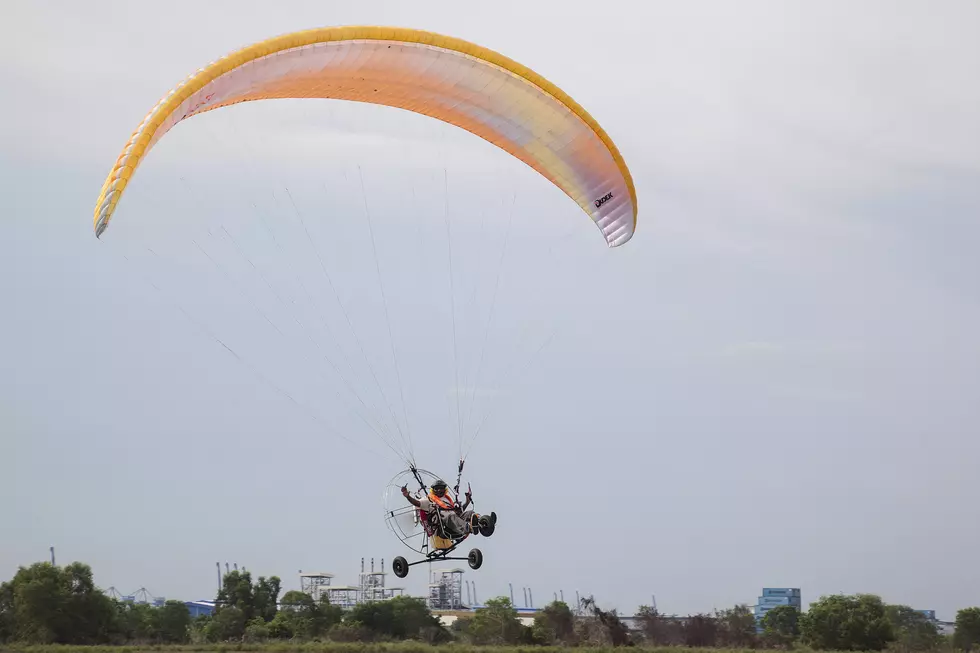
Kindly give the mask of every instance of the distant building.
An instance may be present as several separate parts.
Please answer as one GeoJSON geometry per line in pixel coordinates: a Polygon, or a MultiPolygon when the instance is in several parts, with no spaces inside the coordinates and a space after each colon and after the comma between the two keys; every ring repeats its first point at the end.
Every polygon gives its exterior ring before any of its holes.
{"type": "Polygon", "coordinates": [[[763,588],[762,592],[762,596],[758,597],[757,603],[754,608],[754,613],[757,624],[761,624],[761,621],[766,614],[775,607],[787,605],[795,607],[798,610],[802,611],[802,607],[801,592],[800,588],[763,588]]]}
{"type": "Polygon", "coordinates": [[[213,614],[215,609],[215,602],[208,600],[201,600],[197,601],[187,601],[183,604],[188,608],[191,618],[194,619],[200,616],[205,616],[213,614]]]}
{"type": "Polygon", "coordinates": [[[922,614],[931,622],[935,625],[940,635],[952,635],[955,631],[955,622],[947,622],[941,621],[937,618],[935,610],[924,609],[920,609],[916,611],[922,614]]]}
{"type": "Polygon", "coordinates": [[[940,635],[948,636],[952,636],[955,632],[955,622],[941,621],[935,621],[937,628],[940,635]]]}
{"type": "MultiPolygon", "coordinates": [[[[471,605],[469,609],[449,610],[436,609],[431,612],[435,615],[444,626],[449,627],[456,621],[461,618],[465,619],[472,618],[476,610],[486,606],[481,605],[471,605]]],[[[532,626],[534,622],[534,616],[540,612],[540,608],[515,607],[518,620],[525,626],[532,626]]]]}
{"type": "Polygon", "coordinates": [[[431,610],[453,611],[462,609],[464,605],[462,588],[463,586],[462,577],[464,570],[460,568],[435,570],[432,574],[432,581],[429,585],[429,593],[427,604],[431,610]]]}

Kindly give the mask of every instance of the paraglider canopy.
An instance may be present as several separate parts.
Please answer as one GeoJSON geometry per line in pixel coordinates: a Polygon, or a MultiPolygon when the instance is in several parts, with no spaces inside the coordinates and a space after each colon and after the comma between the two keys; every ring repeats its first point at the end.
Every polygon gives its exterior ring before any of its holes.
{"type": "MultiPolygon", "coordinates": [[[[179,122],[199,114],[245,102],[269,99],[335,99],[397,108],[433,118],[476,135],[529,166],[569,197],[592,219],[609,248],[629,242],[636,228],[637,200],[631,175],[618,149],[593,117],[558,87],[526,67],[502,55],[466,41],[419,30],[370,26],[311,29],[271,38],[231,53],[196,71],[161,98],[132,133],[101,188],[94,213],[95,236],[104,234],[132,177],[151,149],[179,122]]],[[[461,385],[454,262],[447,182],[443,194],[446,243],[455,412],[448,410],[459,438],[459,465],[453,488],[416,466],[405,394],[368,201],[358,166],[364,213],[398,393],[389,396],[355,328],[350,308],[334,283],[331,256],[325,256],[288,187],[284,187],[296,220],[273,227],[261,214],[253,237],[272,239],[267,253],[276,256],[287,274],[264,274],[272,262],[242,246],[225,221],[234,221],[234,211],[222,215],[219,227],[190,242],[222,280],[214,288],[235,290],[219,302],[197,302],[202,310],[230,322],[222,309],[236,307],[261,318],[262,347],[250,348],[256,358],[274,366],[293,363],[315,374],[323,385],[307,376],[314,388],[332,390],[362,423],[410,467],[391,482],[384,496],[386,524],[405,545],[429,559],[456,560],[449,554],[472,532],[489,537],[497,522],[469,524],[463,536],[450,539],[400,492],[410,478],[418,483],[417,497],[425,496],[429,485],[458,497],[464,462],[470,449],[463,446],[464,432],[483,377],[490,328],[493,323],[516,198],[514,193],[499,256],[494,256],[496,270],[486,316],[464,304],[462,312],[477,313],[475,370],[470,387],[461,385]],[[351,340],[339,338],[324,308],[324,298],[333,297],[339,310],[337,322],[351,333],[351,340]],[[295,231],[300,247],[283,246],[277,235],[295,231]],[[306,284],[300,274],[304,255],[317,281],[306,284]],[[235,274],[214,250],[219,248],[239,267],[235,274]],[[261,292],[249,292],[249,282],[261,282],[261,292]],[[358,353],[367,373],[358,379],[358,353]],[[391,397],[397,397],[403,417],[398,417],[391,397]],[[470,407],[464,418],[462,408],[468,394],[470,407]]],[[[250,333],[244,329],[224,340],[203,321],[194,320],[179,299],[173,303],[203,332],[278,393],[319,421],[317,412],[259,369],[237,343],[250,333]]],[[[466,558],[474,570],[482,566],[482,552],[473,548],[466,558]]],[[[542,305],[547,293],[527,294],[525,307],[542,305]]],[[[483,281],[479,273],[466,293],[474,301],[483,281]]],[[[522,362],[500,360],[504,379],[522,362]]],[[[205,292],[212,287],[194,275],[188,287],[205,292]]],[[[524,221],[550,219],[548,212],[532,210],[524,221]]],[[[528,286],[526,275],[514,275],[514,287],[523,291],[528,286]]],[[[492,411],[485,412],[468,442],[475,440],[492,411]]],[[[553,338],[554,331],[525,359],[524,366],[553,338]]],[[[336,211],[336,224],[353,222],[343,211],[336,211]]],[[[400,577],[414,564],[401,559],[400,577]]],[[[535,268],[550,270],[548,262],[535,259],[535,268]]],[[[481,220],[479,243],[486,243],[481,220]]],[[[488,261],[477,255],[474,268],[488,261]]],[[[448,328],[440,344],[450,343],[448,328]]],[[[156,248],[145,250],[156,260],[156,248]]]]}
{"type": "Polygon", "coordinates": [[[428,115],[478,135],[528,164],[567,194],[592,218],[611,248],[630,240],[636,225],[637,203],[632,178],[616,146],[591,115],[553,83],[505,56],[463,40],[420,30],[370,26],[352,26],[315,29],[286,34],[250,45],[201,68],[163,97],[134,131],[104,183],[95,208],[94,226],[97,237],[104,232],[132,175],[147,153],[176,123],[200,113],[251,100],[282,98],[331,98],[385,105],[428,115]]]}

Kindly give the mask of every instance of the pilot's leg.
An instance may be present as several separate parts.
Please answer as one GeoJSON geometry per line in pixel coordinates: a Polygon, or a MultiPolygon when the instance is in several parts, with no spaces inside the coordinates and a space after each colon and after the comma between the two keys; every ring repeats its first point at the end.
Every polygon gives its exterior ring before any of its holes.
{"type": "Polygon", "coordinates": [[[448,531],[455,536],[459,537],[469,532],[468,523],[459,517],[455,512],[449,511],[441,511],[440,514],[446,529],[448,531]]]}

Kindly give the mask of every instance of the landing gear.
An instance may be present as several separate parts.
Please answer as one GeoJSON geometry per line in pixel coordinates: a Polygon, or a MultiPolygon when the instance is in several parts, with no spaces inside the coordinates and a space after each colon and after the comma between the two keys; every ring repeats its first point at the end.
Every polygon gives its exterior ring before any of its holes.
{"type": "Polygon", "coordinates": [[[495,513],[489,516],[485,515],[479,517],[477,526],[479,530],[479,534],[485,537],[490,537],[493,533],[495,529],[496,517],[495,513]]]}
{"type": "Polygon", "coordinates": [[[407,576],[409,569],[408,561],[403,556],[397,556],[392,563],[392,568],[395,575],[399,578],[403,578],[407,576]]]}
{"type": "Polygon", "coordinates": [[[404,557],[400,556],[395,557],[392,562],[392,569],[397,578],[404,578],[408,575],[410,567],[415,565],[438,560],[466,560],[470,568],[475,570],[480,568],[483,563],[483,555],[479,548],[474,548],[469,551],[466,558],[449,556],[450,550],[446,550],[444,555],[439,554],[426,556],[424,559],[409,563],[404,557]]]}

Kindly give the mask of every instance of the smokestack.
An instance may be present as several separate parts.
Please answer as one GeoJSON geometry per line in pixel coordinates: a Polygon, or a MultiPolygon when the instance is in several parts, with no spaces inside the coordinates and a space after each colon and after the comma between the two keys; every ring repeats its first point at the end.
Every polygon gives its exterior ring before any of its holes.
{"type": "Polygon", "coordinates": [[[530,602],[530,607],[533,608],[533,596],[531,588],[528,588],[528,595],[530,602]]]}
{"type": "Polygon", "coordinates": [[[50,552],[51,562],[52,566],[56,566],[55,555],[55,550],[53,546],[50,547],[50,552]]]}
{"type": "Polygon", "coordinates": [[[220,592],[223,586],[220,562],[216,562],[217,571],[218,587],[218,591],[220,592]]]}
{"type": "Polygon", "coordinates": [[[474,604],[478,604],[478,601],[475,586],[475,581],[472,582],[473,592],[473,598],[474,604]]]}
{"type": "Polygon", "coordinates": [[[524,594],[524,608],[528,607],[528,598],[527,589],[525,586],[523,589],[522,587],[524,594]]]}
{"type": "Polygon", "coordinates": [[[561,601],[564,602],[564,599],[563,590],[559,590],[560,594],[561,601]]]}
{"type": "Polygon", "coordinates": [[[513,607],[514,603],[514,596],[512,583],[509,583],[510,595],[511,604],[513,607]]]}

